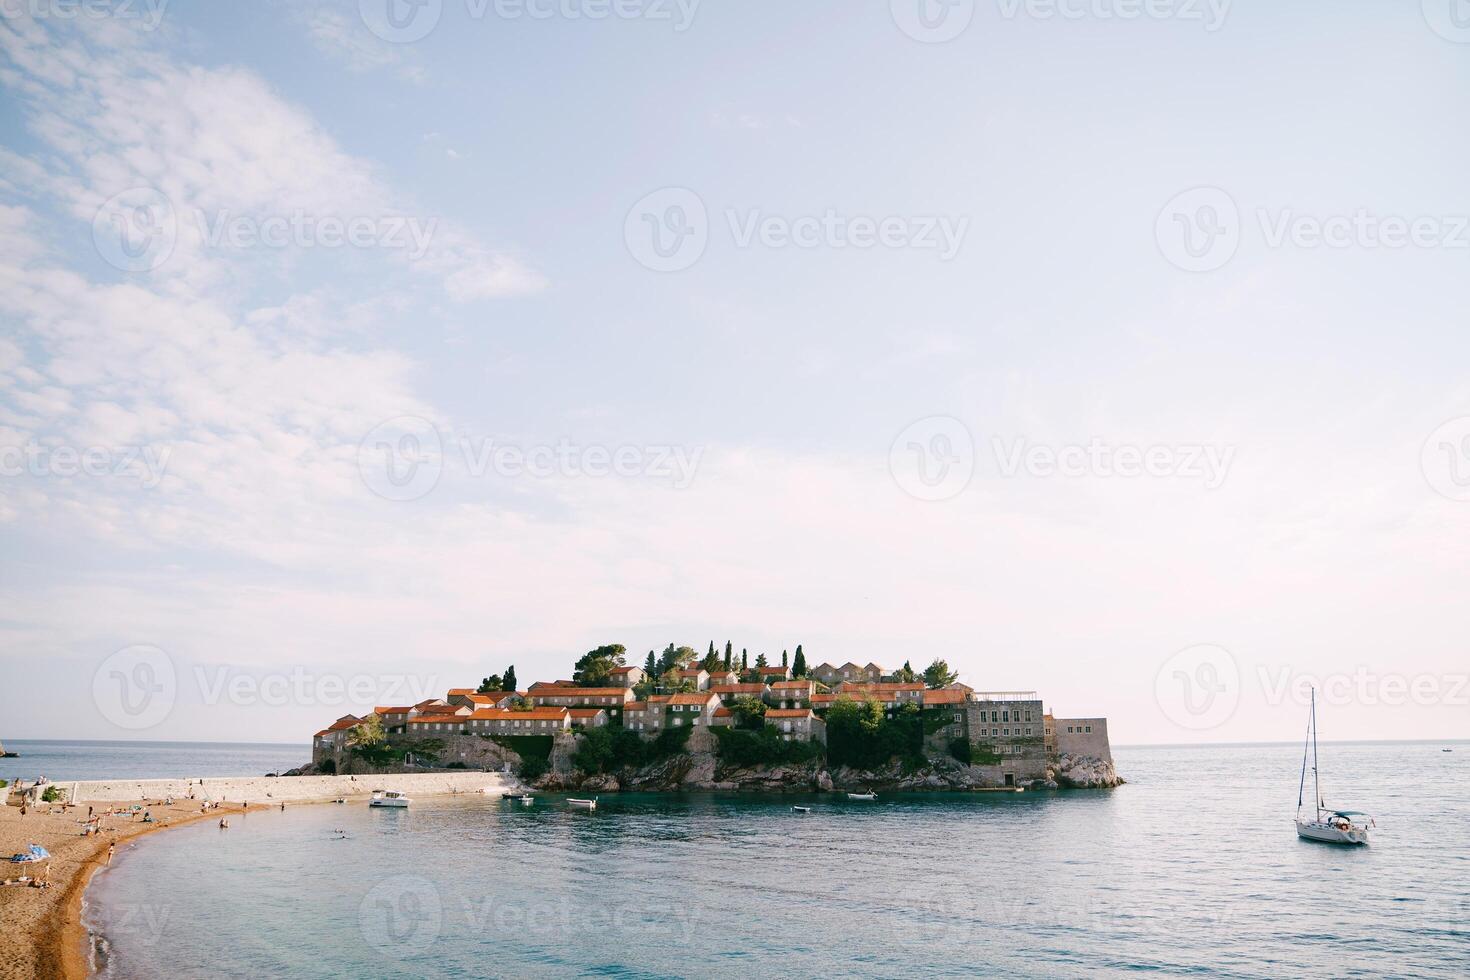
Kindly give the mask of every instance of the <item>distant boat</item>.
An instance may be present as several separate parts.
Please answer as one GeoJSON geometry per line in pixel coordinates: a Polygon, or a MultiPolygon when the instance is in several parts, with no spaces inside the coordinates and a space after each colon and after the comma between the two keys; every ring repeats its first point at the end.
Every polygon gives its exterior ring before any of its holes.
{"type": "Polygon", "coordinates": [[[1315,689],[1313,689],[1309,719],[1309,727],[1304,752],[1295,825],[1299,838],[1321,842],[1356,845],[1368,843],[1370,827],[1376,826],[1370,815],[1357,811],[1328,809],[1321,794],[1318,764],[1315,711],[1315,689]],[[1305,776],[1309,754],[1311,759],[1314,778],[1314,815],[1309,819],[1303,819],[1305,776]]]}
{"type": "Polygon", "coordinates": [[[872,792],[862,793],[851,793],[847,793],[847,798],[851,800],[872,801],[877,801],[877,794],[872,792]]]}
{"type": "Polygon", "coordinates": [[[1453,748],[1442,748],[1441,752],[1448,753],[1453,752],[1453,748]]]}
{"type": "Polygon", "coordinates": [[[792,805],[792,811],[798,813],[811,813],[811,808],[806,806],[792,805]]]}
{"type": "Polygon", "coordinates": [[[506,791],[501,793],[501,798],[505,800],[513,800],[519,798],[519,794],[511,791],[506,791]]]}
{"type": "Polygon", "coordinates": [[[583,808],[591,810],[595,810],[597,806],[597,799],[590,799],[592,800],[583,799],[569,798],[567,801],[570,806],[579,808],[583,808]]]}
{"type": "Polygon", "coordinates": [[[530,805],[534,803],[534,797],[528,794],[517,797],[521,803],[526,805],[530,805]]]}
{"type": "Polygon", "coordinates": [[[411,801],[408,797],[401,792],[380,790],[374,791],[369,807],[398,808],[407,808],[411,801]]]}

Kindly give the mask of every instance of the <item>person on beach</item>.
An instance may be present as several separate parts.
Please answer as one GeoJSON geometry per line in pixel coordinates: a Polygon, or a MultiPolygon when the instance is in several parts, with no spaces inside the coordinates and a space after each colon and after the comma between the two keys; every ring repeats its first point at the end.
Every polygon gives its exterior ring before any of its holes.
{"type": "Polygon", "coordinates": [[[106,861],[106,863],[109,867],[115,851],[115,843],[109,843],[106,861]]]}
{"type": "Polygon", "coordinates": [[[280,804],[280,809],[283,813],[286,808],[286,805],[284,801],[283,800],[280,804]]]}

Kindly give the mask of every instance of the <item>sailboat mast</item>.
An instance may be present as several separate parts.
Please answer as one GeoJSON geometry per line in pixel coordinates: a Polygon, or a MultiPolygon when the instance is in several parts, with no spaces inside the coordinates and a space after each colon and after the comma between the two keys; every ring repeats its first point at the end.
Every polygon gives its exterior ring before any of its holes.
{"type": "Polygon", "coordinates": [[[1306,767],[1310,748],[1312,725],[1311,717],[1309,714],[1309,724],[1308,731],[1304,739],[1303,760],[1299,785],[1298,809],[1297,813],[1299,818],[1301,808],[1304,798],[1304,788],[1306,767]]]}
{"type": "Polygon", "coordinates": [[[1312,754],[1314,781],[1314,789],[1318,819],[1320,819],[1322,803],[1318,765],[1317,740],[1317,732],[1315,720],[1315,687],[1312,691],[1311,714],[1312,754]]]}

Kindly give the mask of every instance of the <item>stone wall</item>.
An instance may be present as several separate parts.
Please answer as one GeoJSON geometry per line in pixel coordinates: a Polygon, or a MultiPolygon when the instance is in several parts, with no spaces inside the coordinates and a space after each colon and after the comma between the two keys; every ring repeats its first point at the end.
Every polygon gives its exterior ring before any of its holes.
{"type": "Polygon", "coordinates": [[[1056,718],[1054,722],[1057,754],[1081,758],[1094,758],[1112,764],[1112,759],[1106,718],[1086,718],[1082,719],[1056,718]],[[1069,733],[1068,728],[1075,729],[1069,733]]]}

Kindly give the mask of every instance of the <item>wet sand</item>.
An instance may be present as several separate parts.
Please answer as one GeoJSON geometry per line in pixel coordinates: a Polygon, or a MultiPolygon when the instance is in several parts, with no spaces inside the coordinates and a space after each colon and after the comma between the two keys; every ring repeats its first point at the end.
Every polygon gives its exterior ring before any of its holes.
{"type": "Polygon", "coordinates": [[[209,779],[203,785],[213,799],[234,799],[204,812],[202,799],[181,798],[191,789],[185,780],[124,780],[56,784],[66,791],[79,790],[80,802],[68,806],[40,803],[22,817],[18,806],[0,805],[0,881],[41,873],[36,864],[10,864],[9,857],[36,843],[50,851],[47,889],[12,884],[0,888],[0,980],[31,980],[35,978],[81,980],[90,974],[90,940],[82,918],[84,892],[93,874],[106,864],[109,844],[120,852],[139,836],[202,820],[239,819],[243,800],[249,800],[249,814],[263,816],[279,811],[280,804],[324,803],[340,797],[365,802],[374,789],[396,789],[421,796],[499,790],[504,784],[501,774],[472,772],[350,777],[304,777],[209,779]],[[98,814],[144,804],[155,822],[142,823],[142,810],[100,818],[101,834],[82,836],[89,806],[98,814]],[[102,800],[93,795],[105,792],[118,799],[102,800]],[[170,807],[161,802],[172,793],[175,801],[170,807]]]}

